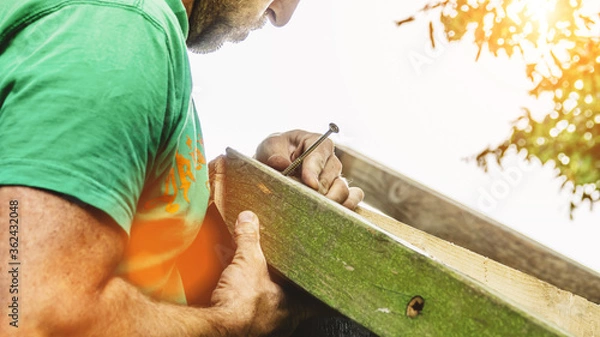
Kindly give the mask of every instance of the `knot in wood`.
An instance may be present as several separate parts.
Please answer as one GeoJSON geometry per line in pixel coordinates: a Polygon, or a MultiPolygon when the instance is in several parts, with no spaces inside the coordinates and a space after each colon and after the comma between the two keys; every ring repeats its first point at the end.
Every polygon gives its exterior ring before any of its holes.
{"type": "Polygon", "coordinates": [[[415,318],[420,314],[424,307],[424,303],[425,301],[421,296],[417,295],[416,294],[409,302],[407,306],[406,313],[406,315],[410,318],[415,318]]]}

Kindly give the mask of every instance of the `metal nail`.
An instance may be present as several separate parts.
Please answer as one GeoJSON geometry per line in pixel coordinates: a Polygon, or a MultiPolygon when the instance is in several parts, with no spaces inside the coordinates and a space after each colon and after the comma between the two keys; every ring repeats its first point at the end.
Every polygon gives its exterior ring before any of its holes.
{"type": "Polygon", "coordinates": [[[331,133],[338,133],[339,129],[337,125],[333,123],[329,123],[329,130],[326,132],[313,144],[297,158],[281,173],[286,176],[287,176],[293,172],[311,152],[312,152],[324,141],[328,138],[331,133]]]}

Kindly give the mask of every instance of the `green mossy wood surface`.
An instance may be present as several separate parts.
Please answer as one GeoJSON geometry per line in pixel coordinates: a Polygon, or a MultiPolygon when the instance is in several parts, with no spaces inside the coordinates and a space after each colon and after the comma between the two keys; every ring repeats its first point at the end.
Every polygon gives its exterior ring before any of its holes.
{"type": "Polygon", "coordinates": [[[583,297],[595,303],[600,303],[600,274],[571,260],[519,233],[445,196],[346,147],[338,145],[336,152],[343,164],[343,175],[364,190],[366,202],[399,221],[499,262],[507,266],[517,269],[544,281],[583,297]]]}
{"type": "Polygon", "coordinates": [[[382,230],[358,215],[330,201],[304,186],[259,163],[229,149],[224,159],[225,173],[215,184],[215,200],[227,224],[232,227],[239,212],[249,209],[258,214],[261,222],[261,243],[269,264],[293,282],[333,308],[381,336],[562,336],[571,334],[517,306],[504,300],[503,295],[443,264],[409,243],[382,230]],[[407,317],[406,311],[409,300],[418,295],[425,300],[423,310],[414,318],[407,317]]]}

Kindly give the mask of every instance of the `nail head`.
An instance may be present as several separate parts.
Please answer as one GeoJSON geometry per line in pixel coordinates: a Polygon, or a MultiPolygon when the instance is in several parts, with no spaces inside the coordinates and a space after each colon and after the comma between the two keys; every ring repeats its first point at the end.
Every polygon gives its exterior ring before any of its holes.
{"type": "Polygon", "coordinates": [[[339,127],[334,123],[330,123],[329,125],[330,131],[334,133],[338,133],[339,131],[339,127]]]}

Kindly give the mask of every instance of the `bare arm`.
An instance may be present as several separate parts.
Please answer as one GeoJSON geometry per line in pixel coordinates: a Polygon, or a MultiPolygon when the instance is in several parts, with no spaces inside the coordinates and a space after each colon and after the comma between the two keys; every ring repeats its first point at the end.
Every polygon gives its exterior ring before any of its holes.
{"type": "MultiPolygon", "coordinates": [[[[10,213],[9,200],[18,200],[19,226],[19,328],[8,325],[10,319],[4,311],[0,317],[0,336],[236,336],[261,336],[286,323],[290,316],[281,289],[270,281],[258,239],[258,220],[251,212],[245,212],[247,219],[240,218],[234,234],[238,248],[233,262],[224,272],[213,298],[214,306],[210,308],[195,308],[153,301],[113,273],[122,256],[126,240],[123,231],[105,214],[93,208],[83,207],[48,192],[24,187],[0,187],[0,222],[8,224],[10,213]]],[[[7,226],[3,225],[0,234],[0,269],[0,289],[3,308],[8,300],[5,296],[8,292],[11,276],[6,270],[10,256],[7,243],[10,235],[7,226]]]]}

